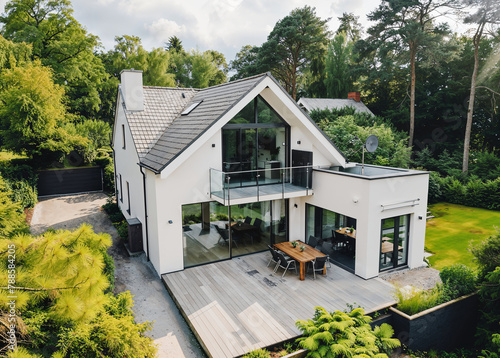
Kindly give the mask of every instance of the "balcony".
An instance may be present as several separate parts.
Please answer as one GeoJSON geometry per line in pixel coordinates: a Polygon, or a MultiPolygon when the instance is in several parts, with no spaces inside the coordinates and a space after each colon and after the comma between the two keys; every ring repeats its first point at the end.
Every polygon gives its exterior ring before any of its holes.
{"type": "Polygon", "coordinates": [[[253,202],[283,199],[312,195],[312,166],[297,166],[295,167],[271,168],[243,171],[224,172],[216,169],[210,169],[210,190],[211,198],[226,206],[253,202]]]}

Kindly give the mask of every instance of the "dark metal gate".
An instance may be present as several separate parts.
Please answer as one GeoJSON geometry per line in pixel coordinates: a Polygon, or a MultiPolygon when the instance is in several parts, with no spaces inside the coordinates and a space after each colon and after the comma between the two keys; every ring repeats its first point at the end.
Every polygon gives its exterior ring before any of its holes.
{"type": "Polygon", "coordinates": [[[102,191],[103,189],[103,171],[101,167],[83,167],[85,168],[65,169],[44,170],[38,172],[38,195],[42,196],[62,194],[72,194],[85,192],[102,191]]]}

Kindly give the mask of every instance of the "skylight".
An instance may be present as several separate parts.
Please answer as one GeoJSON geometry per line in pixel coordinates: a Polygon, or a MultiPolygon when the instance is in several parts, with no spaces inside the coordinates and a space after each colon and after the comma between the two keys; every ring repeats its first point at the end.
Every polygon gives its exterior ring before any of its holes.
{"type": "Polygon", "coordinates": [[[195,102],[193,103],[184,110],[181,114],[182,115],[187,115],[195,109],[202,101],[198,101],[200,102],[195,102]]]}

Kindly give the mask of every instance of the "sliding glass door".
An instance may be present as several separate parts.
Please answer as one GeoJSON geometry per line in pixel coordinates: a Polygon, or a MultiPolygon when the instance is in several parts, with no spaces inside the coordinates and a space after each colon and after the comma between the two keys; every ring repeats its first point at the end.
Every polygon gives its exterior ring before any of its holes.
{"type": "Polygon", "coordinates": [[[318,249],[329,256],[331,262],[353,273],[355,269],[356,239],[356,230],[357,220],[348,216],[308,204],[306,207],[306,243],[310,236],[316,237],[319,241],[318,249]]]}
{"type": "Polygon", "coordinates": [[[410,215],[404,215],[383,219],[381,222],[380,259],[380,271],[386,270],[406,265],[407,264],[409,232],[409,227],[410,215]]]}
{"type": "Polygon", "coordinates": [[[288,199],[283,200],[256,202],[230,206],[231,220],[229,222],[229,208],[216,202],[207,202],[182,206],[183,222],[184,267],[190,267],[231,258],[232,257],[244,255],[267,250],[267,245],[271,245],[288,240],[288,199]],[[228,244],[231,239],[233,244],[228,244]]]}

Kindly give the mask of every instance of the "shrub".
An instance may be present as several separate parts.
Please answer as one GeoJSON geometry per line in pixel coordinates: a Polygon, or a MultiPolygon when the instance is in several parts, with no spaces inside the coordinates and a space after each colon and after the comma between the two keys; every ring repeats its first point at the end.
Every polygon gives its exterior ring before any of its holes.
{"type": "Polygon", "coordinates": [[[31,186],[26,180],[16,181],[6,180],[6,185],[12,191],[11,197],[13,201],[21,204],[25,208],[32,208],[36,205],[37,201],[37,190],[36,186],[31,186]]]}
{"type": "Polygon", "coordinates": [[[356,309],[349,313],[341,312],[340,311],[330,312],[321,307],[316,307],[313,319],[296,321],[296,326],[302,332],[303,337],[296,339],[301,347],[310,350],[309,356],[316,357],[323,357],[330,351],[332,356],[350,357],[355,356],[375,356],[379,358],[388,357],[392,349],[400,346],[399,340],[392,338],[394,332],[391,326],[385,323],[372,329],[369,324],[371,321],[371,317],[364,315],[364,310],[360,308],[356,309]]]}
{"type": "Polygon", "coordinates": [[[434,307],[442,303],[442,295],[441,286],[438,285],[431,290],[427,291],[413,289],[409,292],[405,292],[400,288],[397,289],[395,295],[398,302],[397,309],[405,313],[410,316],[426,310],[430,308],[434,307]]]}
{"type": "Polygon", "coordinates": [[[270,356],[270,352],[264,349],[256,349],[244,355],[242,358],[269,358],[270,356]]]}
{"type": "Polygon", "coordinates": [[[14,164],[11,162],[0,166],[0,171],[10,192],[10,198],[14,201],[20,203],[25,208],[32,208],[37,202],[37,182],[38,176],[31,166],[24,164],[14,164]]]}
{"type": "Polygon", "coordinates": [[[448,294],[452,294],[451,300],[459,297],[465,295],[472,293],[476,290],[476,275],[472,269],[462,264],[457,264],[449,266],[442,269],[440,273],[440,277],[446,290],[448,294]]]}

